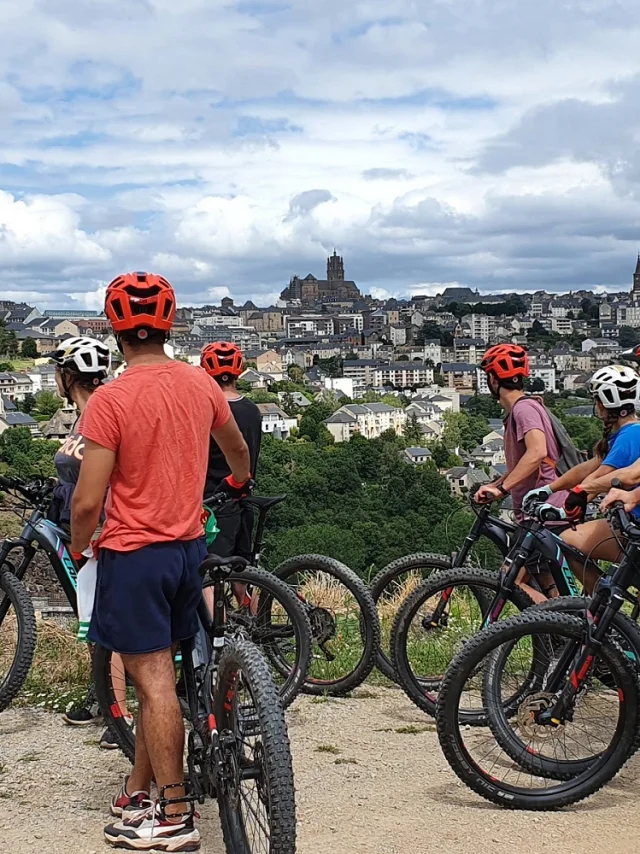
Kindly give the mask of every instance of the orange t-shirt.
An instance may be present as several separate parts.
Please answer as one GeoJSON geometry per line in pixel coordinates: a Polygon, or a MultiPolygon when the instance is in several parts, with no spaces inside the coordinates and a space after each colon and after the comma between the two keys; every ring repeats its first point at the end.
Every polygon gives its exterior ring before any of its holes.
{"type": "Polygon", "coordinates": [[[231,415],[229,405],[218,385],[203,370],[178,361],[168,361],[156,364],[129,367],[120,377],[97,390],[91,397],[83,413],[80,428],[85,438],[117,453],[105,507],[106,519],[97,546],[120,551],[130,551],[154,543],[179,540],[192,540],[202,535],[202,499],[207,467],[211,431],[224,425],[231,415]]]}

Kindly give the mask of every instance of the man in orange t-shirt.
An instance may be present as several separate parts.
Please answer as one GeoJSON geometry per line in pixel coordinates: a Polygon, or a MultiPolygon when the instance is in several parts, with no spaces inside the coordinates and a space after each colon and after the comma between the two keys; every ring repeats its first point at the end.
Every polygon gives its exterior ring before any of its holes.
{"type": "Polygon", "coordinates": [[[175,295],[169,283],[160,276],[135,272],[115,279],[107,288],[105,308],[127,363],[127,370],[117,379],[95,392],[82,415],[81,427],[86,449],[72,505],[72,549],[80,553],[87,547],[97,523],[107,486],[106,520],[98,541],[98,580],[88,639],[122,655],[125,669],[134,682],[140,704],[133,771],[112,803],[112,815],[122,815],[122,820],[105,828],[107,842],[135,850],[157,847],[170,851],[197,850],[201,837],[182,803],[167,804],[166,815],[153,803],[144,817],[137,811],[148,800],[152,778],[162,798],[183,797],[183,759],[184,729],[176,689],[172,646],[197,634],[197,607],[203,591],[198,567],[206,555],[201,518],[203,493],[211,435],[222,450],[232,471],[222,487],[233,498],[245,496],[250,478],[248,449],[218,385],[200,369],[167,358],[163,347],[175,313],[175,295]]]}

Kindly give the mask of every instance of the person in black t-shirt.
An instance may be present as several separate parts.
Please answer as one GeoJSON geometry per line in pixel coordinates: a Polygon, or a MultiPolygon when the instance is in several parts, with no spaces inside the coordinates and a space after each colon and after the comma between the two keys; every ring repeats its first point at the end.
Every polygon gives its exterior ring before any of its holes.
{"type": "MultiPolygon", "coordinates": [[[[202,349],[201,366],[219,385],[230,405],[231,411],[246,442],[250,453],[251,474],[255,480],[262,435],[261,414],[257,406],[238,392],[236,382],[245,369],[244,358],[240,349],[232,342],[215,342],[202,349]]],[[[241,508],[237,502],[230,502],[216,513],[216,520],[220,530],[210,550],[214,553],[223,557],[235,555],[251,559],[253,516],[250,508],[241,508]]],[[[204,497],[212,495],[231,472],[222,452],[212,437],[210,444],[209,459],[204,493],[204,497]]]]}

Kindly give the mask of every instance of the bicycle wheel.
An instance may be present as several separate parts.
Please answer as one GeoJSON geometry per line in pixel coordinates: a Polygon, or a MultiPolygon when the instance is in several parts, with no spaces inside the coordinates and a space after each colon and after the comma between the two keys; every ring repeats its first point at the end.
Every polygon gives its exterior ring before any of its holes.
{"type": "Polygon", "coordinates": [[[111,730],[119,746],[129,761],[134,762],[135,746],[135,721],[138,711],[138,703],[135,691],[121,664],[112,663],[112,652],[99,645],[95,645],[93,653],[93,676],[96,698],[106,726],[111,730]],[[125,715],[124,709],[130,714],[125,715]]]}
{"type": "Polygon", "coordinates": [[[34,658],[37,636],[35,615],[31,599],[23,585],[9,569],[5,568],[0,569],[0,711],[6,709],[21,689],[26,679],[34,658]]]}
{"type": "MultiPolygon", "coordinates": [[[[421,584],[403,603],[397,613],[391,630],[391,649],[398,682],[412,701],[423,711],[435,716],[438,693],[445,672],[451,661],[467,640],[481,630],[490,607],[499,589],[500,583],[498,575],[485,570],[463,567],[437,572],[421,584]]],[[[505,594],[505,602],[499,617],[503,619],[525,609],[533,604],[529,596],[517,586],[510,592],[505,594]]],[[[482,707],[469,697],[469,703],[461,712],[466,724],[481,725],[487,721],[482,707]]]]}
{"type": "Polygon", "coordinates": [[[562,722],[553,728],[536,722],[535,715],[552,704],[554,696],[544,691],[546,676],[551,674],[567,644],[579,648],[584,639],[583,621],[571,615],[532,610],[495,624],[470,641],[451,663],[440,690],[436,717],[440,744],[451,767],[465,784],[490,801],[512,809],[550,810],[575,803],[596,792],[618,772],[629,756],[636,737],[639,704],[638,687],[634,669],[622,652],[607,639],[595,655],[588,682],[576,697],[573,707],[562,722]],[[521,754],[539,757],[550,763],[559,757],[591,761],[584,772],[563,782],[536,773],[523,766],[522,756],[516,761],[502,749],[496,737],[496,727],[503,727],[509,715],[513,718],[510,724],[521,741],[521,754]],[[460,700],[470,689],[480,694],[487,713],[489,729],[466,728],[460,718],[460,700]],[[529,690],[512,714],[505,709],[504,698],[527,683],[532,670],[543,674],[543,682],[530,683],[529,690]],[[615,682],[614,690],[598,682],[597,666],[604,666],[615,682]]]}
{"type": "MultiPolygon", "coordinates": [[[[571,757],[563,758],[556,755],[550,762],[543,756],[522,750],[522,741],[514,730],[511,721],[502,716],[495,716],[494,721],[494,734],[503,750],[524,768],[535,774],[541,774],[549,778],[565,780],[582,773],[591,765],[592,759],[582,759],[571,757]]],[[[637,672],[640,661],[640,628],[630,619],[618,611],[614,616],[611,628],[610,638],[623,653],[637,672]]],[[[586,610],[590,602],[589,598],[565,596],[556,598],[536,606],[541,611],[568,613],[581,619],[586,627],[586,610]]],[[[595,667],[595,675],[602,685],[611,689],[615,688],[615,677],[603,666],[595,667]]],[[[639,746],[637,737],[633,752],[639,746]]]]}
{"type": "Polygon", "coordinates": [[[285,561],[275,571],[275,575],[292,585],[305,607],[311,626],[314,644],[311,668],[303,689],[305,693],[341,695],[353,690],[367,678],[373,669],[380,642],[380,626],[375,604],[366,585],[351,569],[334,559],[317,555],[300,555],[285,561]]]}
{"type": "Polygon", "coordinates": [[[381,640],[380,649],[376,658],[376,666],[381,673],[392,681],[398,681],[393,664],[390,646],[391,627],[395,616],[400,606],[419,584],[435,571],[451,569],[451,559],[443,555],[423,553],[416,553],[395,560],[382,569],[371,581],[369,588],[377,609],[381,627],[381,640]]]}
{"type": "MultiPolygon", "coordinates": [[[[261,649],[271,667],[278,689],[280,700],[285,708],[289,706],[303,687],[311,666],[312,654],[312,632],[305,608],[289,585],[269,572],[253,567],[248,567],[241,571],[230,573],[225,580],[226,613],[230,631],[253,642],[261,649]],[[252,595],[239,605],[232,589],[232,585],[247,585],[252,595]]],[[[207,581],[204,586],[205,590],[213,585],[213,581],[207,581]]]]}
{"type": "Polygon", "coordinates": [[[296,845],[295,796],[291,753],[284,715],[269,668],[257,648],[245,640],[232,640],[224,650],[219,663],[213,701],[209,690],[205,692],[205,702],[216,723],[219,743],[218,760],[213,766],[213,776],[226,851],[230,854],[294,854],[296,845]]]}

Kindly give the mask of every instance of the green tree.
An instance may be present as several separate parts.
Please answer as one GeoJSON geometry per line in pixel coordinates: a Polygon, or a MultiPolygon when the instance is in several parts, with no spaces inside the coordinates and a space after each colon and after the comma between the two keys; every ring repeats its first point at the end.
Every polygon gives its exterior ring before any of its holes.
{"type": "Polygon", "coordinates": [[[16,370],[12,362],[8,361],[0,361],[0,372],[12,372],[16,370]]]}
{"type": "Polygon", "coordinates": [[[556,409],[555,411],[563,424],[574,444],[579,449],[591,453],[594,446],[602,436],[602,423],[599,419],[580,416],[565,415],[561,410],[556,409]]]}
{"type": "Polygon", "coordinates": [[[287,375],[291,381],[298,384],[302,384],[304,380],[304,370],[297,364],[290,364],[287,370],[287,375]]]}
{"type": "Polygon", "coordinates": [[[34,359],[38,357],[38,352],[36,343],[34,339],[28,337],[23,340],[21,351],[21,355],[26,358],[34,359]]]}
{"type": "Polygon", "coordinates": [[[47,390],[42,390],[36,396],[36,410],[38,414],[43,415],[52,416],[60,409],[63,404],[63,400],[58,395],[51,391],[47,390]]]}
{"type": "Polygon", "coordinates": [[[545,385],[543,379],[536,377],[530,380],[529,387],[530,392],[545,392],[545,385]]]}
{"type": "Polygon", "coordinates": [[[504,412],[497,400],[489,395],[480,395],[476,393],[464,404],[464,411],[471,415],[480,415],[487,419],[492,418],[492,419],[504,417],[504,412]]]}
{"type": "Polygon", "coordinates": [[[416,415],[411,413],[408,417],[403,428],[403,435],[409,447],[420,447],[423,440],[423,435],[420,424],[416,415]]]}
{"type": "Polygon", "coordinates": [[[343,373],[343,363],[339,356],[333,356],[327,359],[321,359],[314,355],[314,362],[318,367],[327,377],[334,378],[342,377],[343,373]]]}
{"type": "Polygon", "coordinates": [[[51,476],[55,474],[55,468],[53,464],[54,455],[59,448],[59,443],[45,440],[34,440],[27,427],[16,427],[5,431],[0,437],[0,461],[8,466],[9,473],[24,477],[35,475],[51,476]]]}
{"type": "Polygon", "coordinates": [[[17,355],[19,350],[18,340],[16,334],[13,330],[8,331],[5,329],[0,328],[0,354],[10,357],[13,357],[17,355]]]}
{"type": "Polygon", "coordinates": [[[618,341],[621,347],[626,348],[633,347],[640,343],[640,330],[627,326],[621,326],[619,330],[618,341]]]}
{"type": "Polygon", "coordinates": [[[286,392],[283,396],[282,400],[280,404],[282,408],[287,414],[291,416],[295,416],[298,412],[299,408],[295,402],[293,395],[289,392],[286,392]]]}
{"type": "Polygon", "coordinates": [[[322,431],[328,432],[323,423],[333,412],[330,406],[321,402],[317,402],[306,408],[300,423],[300,433],[301,437],[306,437],[313,442],[317,441],[322,434],[322,431]]]}
{"type": "Polygon", "coordinates": [[[409,356],[405,354],[401,354],[397,357],[397,361],[409,361],[409,356]]]}
{"type": "Polygon", "coordinates": [[[16,402],[17,408],[22,412],[26,414],[31,414],[34,410],[36,406],[36,399],[34,395],[30,393],[27,393],[22,401],[16,402]]]}
{"type": "Polygon", "coordinates": [[[261,403],[279,403],[278,395],[263,389],[255,389],[248,395],[256,404],[261,403]]]}

